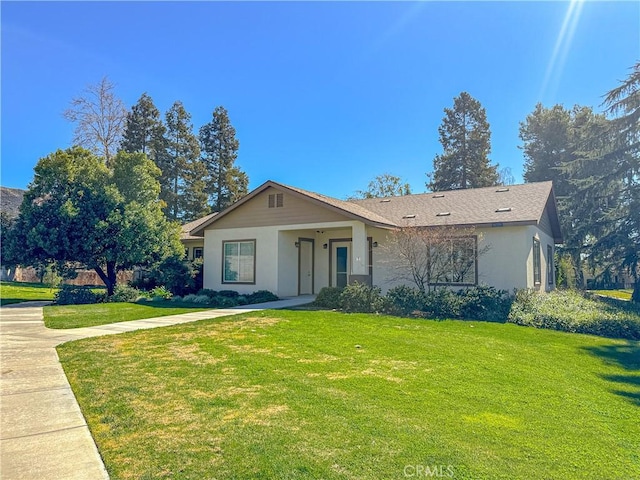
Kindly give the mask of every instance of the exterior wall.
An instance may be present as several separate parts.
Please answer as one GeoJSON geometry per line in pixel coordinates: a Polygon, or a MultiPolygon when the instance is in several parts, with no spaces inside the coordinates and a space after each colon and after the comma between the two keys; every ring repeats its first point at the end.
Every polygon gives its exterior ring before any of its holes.
{"type": "MultiPolygon", "coordinates": [[[[555,282],[549,285],[547,274],[547,245],[551,246],[554,253],[554,245],[553,238],[535,226],[519,226],[515,227],[502,227],[478,229],[475,233],[478,237],[478,251],[487,250],[478,257],[478,284],[484,284],[511,292],[515,288],[535,288],[533,273],[533,240],[535,234],[540,241],[541,249],[541,284],[537,288],[549,291],[555,288],[555,282]]],[[[387,252],[387,246],[388,232],[382,229],[369,227],[366,232],[379,246],[373,249],[373,283],[381,288],[385,292],[396,285],[405,284],[412,286],[412,282],[398,279],[391,266],[387,252]]],[[[451,286],[455,289],[463,287],[451,286]]]]}
{"type": "MultiPolygon", "coordinates": [[[[188,257],[186,257],[190,260],[193,260],[194,258],[193,248],[204,248],[204,238],[202,238],[198,240],[182,240],[183,246],[184,244],[185,249],[188,249],[188,257]]],[[[203,253],[204,255],[204,251],[203,249],[203,253]]]]}
{"type": "Polygon", "coordinates": [[[320,222],[344,221],[345,217],[338,213],[317,205],[308,200],[303,200],[296,196],[275,189],[270,187],[236,209],[229,215],[223,217],[215,222],[215,229],[267,226],[306,224],[320,222]],[[268,200],[269,194],[283,194],[283,207],[268,208],[268,200]]]}

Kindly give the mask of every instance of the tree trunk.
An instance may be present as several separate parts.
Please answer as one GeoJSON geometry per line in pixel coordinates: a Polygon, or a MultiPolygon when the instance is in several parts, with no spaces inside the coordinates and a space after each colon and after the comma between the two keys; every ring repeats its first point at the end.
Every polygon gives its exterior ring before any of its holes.
{"type": "Polygon", "coordinates": [[[106,274],[100,266],[96,266],[94,269],[107,288],[107,294],[109,298],[113,295],[117,280],[116,275],[115,262],[107,262],[107,270],[106,274]]]}

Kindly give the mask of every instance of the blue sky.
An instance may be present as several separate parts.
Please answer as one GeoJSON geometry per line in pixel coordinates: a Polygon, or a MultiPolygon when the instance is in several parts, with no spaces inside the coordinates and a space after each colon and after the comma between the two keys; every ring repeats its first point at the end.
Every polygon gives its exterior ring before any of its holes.
{"type": "Polygon", "coordinates": [[[437,133],[444,111],[461,91],[467,91],[485,106],[492,133],[491,161],[510,168],[520,183],[523,161],[518,134],[519,125],[538,103],[599,106],[603,95],[623,80],[640,57],[640,2],[179,2],[1,2],[1,54],[2,186],[26,188],[38,159],[71,143],[73,128],[61,115],[73,97],[106,75],[117,85],[116,92],[129,108],[146,91],[163,113],[178,99],[192,115],[195,132],[211,119],[212,110],[220,104],[227,108],[241,145],[237,164],[250,175],[250,189],[269,179],[342,198],[365,186],[374,176],[387,172],[403,177],[417,193],[425,191],[426,172],[431,171],[433,157],[441,151],[437,133]]]}

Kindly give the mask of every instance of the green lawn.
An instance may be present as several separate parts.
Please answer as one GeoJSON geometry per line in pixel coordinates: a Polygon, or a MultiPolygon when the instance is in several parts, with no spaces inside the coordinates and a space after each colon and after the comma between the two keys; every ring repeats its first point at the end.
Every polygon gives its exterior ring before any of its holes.
{"type": "Polygon", "coordinates": [[[28,301],[43,300],[52,300],[58,289],[52,289],[48,286],[38,283],[4,282],[0,282],[0,305],[3,305],[17,303],[28,301]]]}
{"type": "Polygon", "coordinates": [[[135,303],[117,303],[105,303],[82,305],[73,305],[47,306],[43,308],[45,326],[49,328],[60,329],[87,327],[126,321],[157,317],[186,313],[205,310],[204,308],[197,308],[182,305],[171,302],[158,302],[141,304],[135,303]]]}
{"type": "Polygon", "coordinates": [[[455,479],[640,479],[640,343],[494,323],[420,320],[329,312],[265,311],[183,325],[78,341],[59,346],[58,353],[112,479],[380,479],[427,478],[426,469],[441,466],[443,474],[453,473],[455,479]]]}
{"type": "Polygon", "coordinates": [[[633,291],[632,289],[620,289],[616,290],[591,290],[592,293],[604,296],[620,299],[626,300],[630,300],[632,295],[633,291]]]}

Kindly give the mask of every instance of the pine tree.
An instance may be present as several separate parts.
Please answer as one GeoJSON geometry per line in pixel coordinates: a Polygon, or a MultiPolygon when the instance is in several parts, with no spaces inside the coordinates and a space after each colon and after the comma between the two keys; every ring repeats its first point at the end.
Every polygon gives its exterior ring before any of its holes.
{"type": "Polygon", "coordinates": [[[440,142],[443,147],[443,153],[436,156],[433,162],[434,166],[433,172],[427,176],[431,179],[426,186],[433,191],[437,191],[483,187],[497,185],[499,177],[496,165],[491,165],[488,156],[490,152],[490,130],[485,110],[480,103],[466,92],[462,92],[459,96],[455,98],[453,108],[444,108],[445,116],[439,130],[440,142]]]}
{"type": "Polygon", "coordinates": [[[248,176],[242,170],[235,166],[239,147],[235,129],[230,122],[227,111],[224,107],[219,106],[214,109],[212,121],[201,127],[199,134],[203,162],[207,171],[207,191],[212,206],[215,211],[221,211],[248,193],[248,176]]]}
{"type": "Polygon", "coordinates": [[[140,152],[145,154],[153,161],[157,164],[157,160],[164,150],[164,137],[166,130],[162,122],[159,110],[155,106],[151,97],[144,92],[137,102],[127,114],[126,125],[121,144],[121,148],[125,151],[131,153],[140,152]]]}
{"type": "Polygon", "coordinates": [[[197,182],[199,156],[200,152],[197,139],[192,131],[191,117],[180,101],[176,101],[166,113],[165,117],[166,129],[165,141],[166,149],[157,161],[162,173],[160,181],[161,185],[161,198],[166,202],[166,213],[169,218],[175,220],[190,220],[207,209],[205,205],[197,205],[194,199],[199,199],[198,188],[202,188],[202,184],[197,182]]]}

